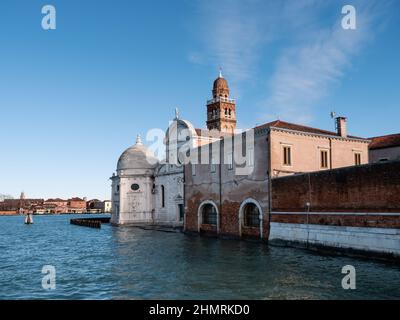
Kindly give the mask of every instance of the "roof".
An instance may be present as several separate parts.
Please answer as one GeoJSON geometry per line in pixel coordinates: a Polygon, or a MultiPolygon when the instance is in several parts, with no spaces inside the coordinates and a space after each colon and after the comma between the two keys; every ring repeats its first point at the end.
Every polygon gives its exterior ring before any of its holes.
{"type": "Polygon", "coordinates": [[[224,78],[220,76],[214,81],[213,86],[214,90],[216,90],[220,88],[228,89],[226,88],[228,88],[228,84],[225,78],[224,78]]]}
{"type": "Polygon", "coordinates": [[[140,169],[146,170],[147,169],[154,169],[158,162],[158,160],[150,150],[145,146],[140,143],[136,143],[135,145],[125,150],[120,157],[117,164],[117,170],[140,169]]]}
{"type": "Polygon", "coordinates": [[[85,201],[85,200],[78,197],[74,197],[68,200],[69,201],[85,201]]]}
{"type": "Polygon", "coordinates": [[[215,130],[211,130],[198,128],[195,128],[196,133],[198,137],[212,138],[219,139],[222,137],[231,136],[232,136],[232,134],[231,132],[227,132],[215,130]]]}
{"type": "MultiPolygon", "coordinates": [[[[312,127],[291,123],[279,120],[277,120],[255,127],[255,129],[274,128],[280,128],[284,129],[297,131],[309,133],[323,135],[328,135],[332,136],[341,137],[340,136],[337,132],[329,131],[312,127]]],[[[358,139],[369,140],[364,138],[349,135],[348,138],[358,139]]]]}
{"type": "Polygon", "coordinates": [[[55,199],[49,198],[51,199],[48,199],[44,202],[66,202],[69,200],[66,200],[58,198],[53,198],[55,199]]]}
{"type": "Polygon", "coordinates": [[[383,136],[374,137],[370,138],[371,142],[369,146],[369,149],[375,149],[388,148],[400,146],[400,133],[396,134],[392,134],[383,136]]]}

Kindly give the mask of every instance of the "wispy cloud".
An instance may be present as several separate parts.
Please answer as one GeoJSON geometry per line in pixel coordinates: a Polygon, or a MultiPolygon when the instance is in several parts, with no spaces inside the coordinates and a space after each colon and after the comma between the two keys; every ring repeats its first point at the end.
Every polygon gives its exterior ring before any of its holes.
{"type": "Polygon", "coordinates": [[[194,63],[211,65],[217,70],[218,67],[222,67],[229,77],[231,82],[234,86],[241,82],[250,78],[254,73],[260,58],[261,52],[261,46],[272,39],[273,33],[268,31],[273,27],[274,21],[268,18],[276,5],[272,2],[261,0],[247,0],[237,1],[222,0],[218,1],[197,1],[197,7],[199,20],[197,24],[201,27],[198,29],[201,46],[200,50],[189,53],[189,60],[194,63]]]}
{"type": "Polygon", "coordinates": [[[326,96],[335,84],[339,83],[345,72],[351,65],[352,61],[366,44],[374,37],[377,29],[377,19],[382,13],[382,6],[379,7],[377,2],[368,4],[364,3],[356,6],[357,12],[357,30],[344,30],[341,26],[341,15],[332,27],[321,27],[314,31],[309,33],[306,38],[298,44],[284,50],[279,60],[275,71],[269,82],[269,87],[271,94],[266,100],[265,109],[273,112],[265,115],[269,119],[277,116],[290,120],[295,120],[306,123],[312,120],[313,108],[320,99],[326,96]]]}
{"type": "Polygon", "coordinates": [[[265,99],[259,103],[262,109],[259,121],[277,117],[309,123],[313,115],[313,108],[320,99],[329,94],[332,87],[340,81],[353,59],[374,35],[376,30],[375,23],[378,17],[386,10],[381,1],[354,1],[357,11],[357,30],[342,30],[340,22],[342,17],[341,8],[337,1],[300,0],[292,1],[242,0],[238,1],[221,0],[221,1],[198,1],[201,49],[191,52],[188,58],[191,62],[215,67],[222,66],[230,81],[237,95],[243,84],[251,78],[256,79],[259,84],[267,83],[263,90],[267,93],[265,99]],[[265,56],[270,59],[268,68],[274,71],[267,73],[260,67],[266,65],[265,56]]]}

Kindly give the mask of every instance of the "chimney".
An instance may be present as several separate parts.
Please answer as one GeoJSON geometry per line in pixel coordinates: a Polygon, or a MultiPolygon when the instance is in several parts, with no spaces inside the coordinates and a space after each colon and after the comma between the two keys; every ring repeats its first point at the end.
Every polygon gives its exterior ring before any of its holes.
{"type": "Polygon", "coordinates": [[[338,117],[337,116],[336,121],[337,134],[342,137],[347,137],[347,118],[345,117],[338,117]]]}

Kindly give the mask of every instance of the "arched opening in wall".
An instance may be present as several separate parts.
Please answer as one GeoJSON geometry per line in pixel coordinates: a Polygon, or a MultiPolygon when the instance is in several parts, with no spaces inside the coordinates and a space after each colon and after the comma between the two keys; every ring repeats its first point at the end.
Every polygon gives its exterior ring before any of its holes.
{"type": "Polygon", "coordinates": [[[239,211],[239,236],[247,238],[263,238],[263,213],[261,207],[257,201],[253,199],[246,199],[241,205],[239,211]]]}
{"type": "Polygon", "coordinates": [[[203,205],[202,210],[202,224],[206,224],[216,226],[217,224],[217,213],[216,209],[212,204],[208,203],[208,204],[203,205]]]}
{"type": "Polygon", "coordinates": [[[257,229],[260,225],[260,220],[259,215],[260,215],[258,207],[253,203],[249,203],[244,206],[243,218],[244,226],[247,227],[257,227],[257,229]]]}
{"type": "Polygon", "coordinates": [[[218,233],[219,225],[219,214],[218,209],[215,203],[210,200],[206,200],[201,203],[198,208],[198,230],[201,234],[202,232],[207,233],[214,234],[218,233]]]}
{"type": "Polygon", "coordinates": [[[165,206],[165,189],[164,185],[161,185],[161,207],[164,208],[165,206]]]}

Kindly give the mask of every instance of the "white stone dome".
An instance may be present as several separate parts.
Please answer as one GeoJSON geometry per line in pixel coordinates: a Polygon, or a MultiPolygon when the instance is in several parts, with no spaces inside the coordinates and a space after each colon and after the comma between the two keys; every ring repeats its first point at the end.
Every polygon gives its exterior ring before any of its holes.
{"type": "Polygon", "coordinates": [[[142,169],[154,169],[158,163],[158,159],[154,155],[148,148],[141,143],[140,135],[138,136],[135,145],[125,150],[119,158],[117,166],[117,170],[142,169]]]}

